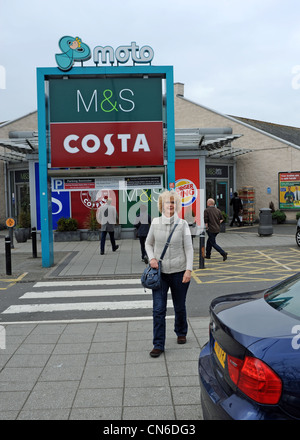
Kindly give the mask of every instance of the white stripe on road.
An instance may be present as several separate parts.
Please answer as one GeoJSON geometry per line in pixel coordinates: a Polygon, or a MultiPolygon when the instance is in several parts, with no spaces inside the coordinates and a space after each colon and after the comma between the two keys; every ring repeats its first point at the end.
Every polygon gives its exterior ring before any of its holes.
{"type": "Polygon", "coordinates": [[[141,285],[141,280],[139,279],[108,279],[104,280],[99,279],[101,280],[85,280],[87,281],[80,280],[58,281],[51,281],[39,282],[35,283],[33,287],[40,288],[48,287],[67,286],[83,286],[106,285],[120,285],[133,284],[137,284],[141,285]]]}
{"type": "Polygon", "coordinates": [[[77,290],[79,291],[70,290],[56,291],[28,292],[19,298],[22,299],[57,298],[85,297],[92,297],[113,296],[117,296],[142,295],[151,294],[152,291],[148,289],[145,291],[143,287],[140,288],[117,289],[99,290],[77,290]]]}
{"type": "MultiPolygon", "coordinates": [[[[64,303],[60,304],[56,303],[52,304],[44,304],[22,305],[16,305],[8,307],[5,311],[1,312],[4,314],[30,313],[43,312],[66,311],[75,311],[112,310],[149,309],[153,307],[153,303],[152,300],[148,301],[129,301],[111,302],[69,303],[64,303]]],[[[170,299],[167,303],[167,307],[171,307],[174,305],[170,299]]]]}

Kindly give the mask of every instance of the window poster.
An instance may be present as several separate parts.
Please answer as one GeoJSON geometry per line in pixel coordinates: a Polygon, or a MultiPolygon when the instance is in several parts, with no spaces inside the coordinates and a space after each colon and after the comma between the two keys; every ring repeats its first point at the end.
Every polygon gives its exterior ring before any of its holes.
{"type": "Polygon", "coordinates": [[[300,210],[300,171],[296,171],[294,172],[279,172],[279,176],[278,180],[279,186],[279,209],[287,210],[291,209],[300,210]]]}

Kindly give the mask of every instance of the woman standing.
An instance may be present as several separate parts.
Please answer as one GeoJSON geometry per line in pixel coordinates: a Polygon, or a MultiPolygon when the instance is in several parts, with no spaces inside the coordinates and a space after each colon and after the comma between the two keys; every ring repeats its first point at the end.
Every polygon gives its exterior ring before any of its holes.
{"type": "Polygon", "coordinates": [[[175,323],[174,330],[177,336],[177,344],[184,344],[186,341],[186,337],[188,329],[186,310],[186,296],[190,281],[193,267],[193,249],[191,236],[189,227],[186,221],[178,217],[178,213],[181,208],[181,199],[178,193],[174,191],[165,191],[159,195],[158,203],[158,207],[163,216],[153,219],[146,241],[146,249],[151,267],[157,268],[160,257],[169,236],[176,222],[177,226],[172,236],[168,249],[162,262],[161,273],[162,271],[162,283],[161,288],[152,291],[153,301],[153,349],[150,353],[150,357],[158,357],[164,350],[165,345],[166,327],[165,321],[167,308],[167,293],[170,287],[175,313],[175,323]]]}

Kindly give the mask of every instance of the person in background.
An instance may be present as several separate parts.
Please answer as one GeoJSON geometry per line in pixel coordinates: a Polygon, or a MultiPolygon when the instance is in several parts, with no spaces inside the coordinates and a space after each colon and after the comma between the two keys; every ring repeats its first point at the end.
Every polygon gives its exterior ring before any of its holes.
{"type": "Polygon", "coordinates": [[[97,211],[96,217],[98,222],[101,226],[100,254],[104,256],[105,247],[105,243],[107,232],[109,233],[111,243],[112,247],[112,251],[114,252],[120,247],[115,243],[114,232],[114,228],[118,220],[118,216],[115,207],[111,205],[112,199],[108,198],[106,203],[101,206],[97,211]]]}
{"type": "Polygon", "coordinates": [[[208,235],[208,239],[206,245],[206,254],[205,258],[210,260],[211,256],[212,247],[223,256],[223,262],[227,259],[228,252],[227,254],[216,242],[216,238],[220,230],[220,225],[223,221],[223,216],[221,212],[215,205],[215,200],[211,198],[207,200],[207,207],[204,212],[204,221],[208,235]]]}
{"type": "Polygon", "coordinates": [[[240,211],[244,208],[243,207],[241,199],[239,197],[237,192],[234,192],[234,198],[233,196],[230,202],[230,205],[233,206],[233,216],[232,220],[230,224],[230,227],[232,227],[234,222],[237,221],[239,227],[241,226],[241,222],[239,216],[240,211]]]}
{"type": "Polygon", "coordinates": [[[187,222],[189,226],[191,234],[192,240],[192,242],[196,234],[196,226],[197,228],[196,218],[192,210],[191,206],[189,206],[185,211],[184,218],[187,222]]]}
{"type": "Polygon", "coordinates": [[[134,224],[137,231],[137,237],[139,238],[141,251],[141,259],[146,263],[144,264],[148,264],[148,259],[145,247],[146,238],[148,233],[151,222],[151,218],[149,214],[148,213],[148,209],[147,205],[143,204],[140,207],[139,214],[136,218],[135,220],[135,224],[134,224]]]}
{"type": "Polygon", "coordinates": [[[181,208],[181,196],[175,191],[165,191],[159,195],[158,202],[158,207],[162,215],[153,219],[149,231],[146,241],[146,249],[149,259],[151,267],[157,268],[160,257],[170,234],[177,222],[177,226],[171,238],[170,244],[162,261],[161,270],[162,284],[160,288],[152,291],[153,303],[153,348],[149,355],[154,358],[161,355],[165,350],[167,297],[169,288],[170,288],[175,312],[175,320],[174,331],[177,336],[177,344],[185,344],[188,328],[186,308],[186,297],[191,278],[191,274],[193,267],[193,248],[191,236],[188,224],[185,220],[179,218],[178,213],[181,208]]]}

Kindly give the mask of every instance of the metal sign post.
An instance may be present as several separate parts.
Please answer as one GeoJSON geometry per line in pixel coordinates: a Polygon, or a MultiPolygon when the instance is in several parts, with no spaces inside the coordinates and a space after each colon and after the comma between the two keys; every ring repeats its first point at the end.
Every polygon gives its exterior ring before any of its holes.
{"type": "Polygon", "coordinates": [[[75,67],[64,74],[59,68],[37,68],[37,75],[39,154],[39,169],[42,267],[50,267],[54,264],[52,218],[51,181],[49,170],[53,167],[64,169],[83,166],[110,166],[141,166],[141,172],[144,166],[165,166],[168,188],[175,184],[175,144],[173,66],[106,66],[104,67],[75,67]],[[166,85],[166,114],[162,113],[163,99],[162,93],[156,84],[164,80],[166,85]],[[72,93],[73,101],[66,98],[66,93],[72,93]],[[86,160],[87,156],[94,159],[90,165],[86,160]],[[164,143],[162,134],[164,126],[166,135],[164,143]],[[49,138],[56,140],[52,148],[49,138]],[[156,111],[161,105],[161,115],[156,111]],[[160,163],[148,163],[154,159],[160,163]],[[84,120],[80,120],[80,115],[85,115],[84,120]],[[155,148],[155,154],[151,153],[151,148],[155,148]],[[86,114],[93,119],[86,120],[86,114]],[[124,162],[117,162],[121,156],[124,162]],[[166,154],[164,158],[164,146],[166,146],[166,154]],[[99,80],[96,87],[94,79],[99,80]],[[75,103],[71,109],[70,102],[75,103]],[[132,111],[132,119],[128,116],[132,111]],[[63,103],[57,106],[59,100],[63,103]],[[72,164],[76,157],[77,162],[72,164]],[[55,97],[60,99],[55,102],[55,97]],[[147,88],[151,83],[151,89],[147,88]],[[160,149],[156,150],[158,144],[160,149]]]}

